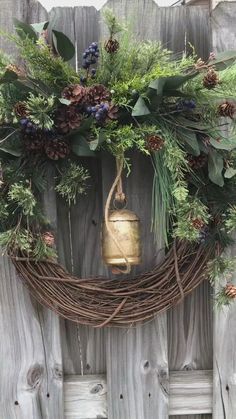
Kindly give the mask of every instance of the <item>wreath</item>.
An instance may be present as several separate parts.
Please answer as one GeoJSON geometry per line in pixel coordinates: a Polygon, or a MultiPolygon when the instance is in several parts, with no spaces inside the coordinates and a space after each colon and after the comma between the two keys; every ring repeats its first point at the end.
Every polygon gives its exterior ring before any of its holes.
{"type": "MultiPolygon", "coordinates": [[[[211,53],[207,61],[198,58],[193,49],[191,55],[175,56],[156,41],[137,41],[124,24],[119,22],[108,8],[103,15],[109,31],[109,38],[103,43],[92,42],[83,53],[82,66],[76,71],[69,63],[75,53],[75,47],[64,34],[48,27],[49,21],[31,25],[15,20],[16,34],[3,34],[8,40],[15,43],[22,59],[21,65],[14,64],[11,58],[0,53],[0,243],[37,300],[70,320],[95,326],[113,325],[120,326],[146,320],[177,303],[206,277],[213,281],[225,275],[226,284],[218,293],[218,303],[227,303],[236,297],[236,288],[230,283],[235,264],[234,259],[223,257],[222,252],[232,241],[231,234],[236,225],[236,137],[235,133],[236,95],[236,51],[229,51],[218,54],[211,53]],[[106,227],[118,247],[122,247],[108,226],[110,205],[115,186],[119,187],[114,198],[123,204],[125,198],[121,186],[121,174],[123,170],[128,174],[133,168],[126,153],[135,150],[144,154],[154,169],[152,201],[152,229],[156,238],[162,236],[166,247],[166,256],[161,264],[152,270],[133,279],[120,279],[99,278],[79,279],[67,272],[57,262],[54,234],[42,208],[41,196],[50,175],[55,178],[55,191],[72,207],[86,192],[92,177],[81,161],[83,156],[98,157],[102,150],[108,151],[117,160],[118,174],[108,197],[106,227]]],[[[128,259],[121,248],[124,264],[128,266],[128,259]]]]}

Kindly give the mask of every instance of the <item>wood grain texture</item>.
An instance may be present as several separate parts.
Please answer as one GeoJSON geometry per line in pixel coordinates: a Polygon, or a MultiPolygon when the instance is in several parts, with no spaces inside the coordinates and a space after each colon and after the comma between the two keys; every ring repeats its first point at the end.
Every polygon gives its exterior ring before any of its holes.
{"type": "MultiPolygon", "coordinates": [[[[127,329],[115,329],[111,328],[107,330],[107,340],[106,344],[107,362],[108,402],[108,419],[155,419],[168,417],[168,375],[167,352],[167,334],[166,314],[156,317],[152,322],[145,325],[127,329]]],[[[132,170],[128,180],[124,178],[124,188],[127,194],[129,209],[134,210],[140,216],[142,223],[143,263],[133,271],[137,272],[146,270],[155,263],[160,255],[154,245],[152,235],[150,231],[151,224],[150,213],[150,204],[152,184],[152,168],[149,164],[148,159],[136,152],[131,158],[132,170]]],[[[103,167],[104,203],[114,178],[114,159],[104,156],[103,167]]],[[[120,280],[116,276],[115,281],[120,280]]]]}
{"type": "Polygon", "coordinates": [[[2,337],[0,347],[1,372],[0,377],[0,417],[4,419],[46,419],[63,418],[61,361],[59,358],[57,349],[59,345],[57,329],[53,330],[55,323],[52,319],[55,315],[47,310],[40,308],[32,301],[28,291],[17,276],[14,267],[6,257],[0,257],[0,333],[2,337]]]}
{"type": "Polygon", "coordinates": [[[81,376],[73,375],[65,377],[65,419],[86,419],[107,418],[107,384],[105,375],[87,375],[83,377],[81,376]]]}
{"type": "MultiPolygon", "coordinates": [[[[102,418],[106,419],[108,417],[107,398],[108,389],[105,375],[93,375],[81,376],[73,375],[65,377],[65,381],[64,385],[65,391],[65,419],[91,419],[102,418]]],[[[189,417],[188,413],[208,412],[212,412],[212,390],[213,384],[212,371],[204,370],[202,371],[182,371],[170,372],[169,404],[170,404],[169,414],[172,419],[174,415],[184,414],[184,418],[189,417]]],[[[206,415],[201,416],[205,419],[206,415]]]]}
{"type": "MultiPolygon", "coordinates": [[[[47,13],[43,6],[36,0],[1,0],[0,29],[10,33],[14,31],[13,24],[13,17],[28,23],[33,23],[47,20],[47,13]]],[[[16,58],[17,55],[17,51],[13,43],[8,41],[4,37],[0,36],[0,49],[3,49],[6,53],[11,55],[16,58]]]]}
{"type": "MultiPolygon", "coordinates": [[[[1,405],[0,416],[4,418],[31,418],[42,419],[63,418],[63,390],[62,367],[59,322],[58,317],[50,311],[41,307],[31,299],[26,288],[22,288],[22,284],[17,276],[13,267],[9,261],[1,258],[1,283],[2,289],[0,295],[1,316],[0,321],[1,336],[5,336],[1,346],[0,357],[1,365],[5,365],[6,369],[2,367],[1,378],[1,405]]],[[[33,0],[1,2],[1,12],[0,25],[10,31],[12,30],[12,18],[16,17],[21,20],[29,23],[47,19],[47,14],[41,4],[33,0]]],[[[46,214],[55,226],[56,222],[56,213],[55,200],[50,185],[44,197],[46,214]]],[[[1,47],[15,56],[15,49],[3,42],[1,47]]]]}
{"type": "MultiPolygon", "coordinates": [[[[234,419],[236,416],[236,406],[235,402],[236,392],[236,360],[235,353],[236,331],[236,307],[234,303],[233,306],[225,307],[221,310],[214,310],[214,335],[213,380],[213,419],[234,419]]],[[[224,51],[228,49],[236,49],[236,29],[235,25],[236,9],[236,2],[219,4],[213,12],[212,17],[213,45],[215,52],[224,51]]],[[[229,251],[229,255],[236,257],[236,249],[234,245],[229,251]]],[[[216,293],[218,288],[216,284],[216,293]]],[[[233,279],[235,282],[235,274],[233,279]]],[[[225,285],[223,283],[219,285],[225,285]]]]}

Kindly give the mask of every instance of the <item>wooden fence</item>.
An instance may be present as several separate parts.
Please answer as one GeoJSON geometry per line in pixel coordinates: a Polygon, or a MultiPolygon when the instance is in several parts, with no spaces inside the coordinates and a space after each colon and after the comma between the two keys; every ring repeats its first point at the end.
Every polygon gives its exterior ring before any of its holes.
{"type": "MultiPolygon", "coordinates": [[[[92,419],[98,418],[121,419],[166,419],[170,416],[174,418],[236,419],[236,305],[217,313],[212,306],[212,291],[206,282],[176,308],[155,318],[151,323],[124,330],[110,328],[99,330],[73,324],[58,318],[55,314],[37,304],[31,297],[18,278],[11,263],[3,256],[0,266],[0,366],[0,419],[92,419]]],[[[106,5],[114,10],[117,15],[130,20],[139,39],[157,39],[177,53],[188,47],[189,42],[194,45],[199,56],[206,58],[211,50],[236,49],[236,2],[220,3],[210,16],[207,10],[199,6],[160,8],[151,0],[108,0],[106,5]]],[[[68,210],[55,195],[50,185],[44,197],[46,212],[57,231],[60,260],[69,269],[80,275],[108,274],[100,258],[100,227],[105,199],[114,175],[114,161],[104,154],[100,160],[83,159],[92,174],[93,182],[87,195],[68,214],[68,210]]],[[[152,171],[144,157],[137,154],[132,160],[132,173],[125,185],[131,207],[141,217],[144,248],[144,263],[136,272],[150,268],[157,258],[158,249],[154,247],[150,227],[150,210],[152,171]]],[[[93,7],[65,8],[53,8],[49,15],[57,29],[62,30],[77,44],[79,61],[82,52],[89,42],[103,38],[105,34],[100,12],[93,7]]],[[[36,0],[1,0],[0,27],[12,31],[12,17],[31,23],[46,20],[48,14],[36,0]]],[[[15,49],[1,38],[0,43],[4,50],[14,55],[15,49]]]]}

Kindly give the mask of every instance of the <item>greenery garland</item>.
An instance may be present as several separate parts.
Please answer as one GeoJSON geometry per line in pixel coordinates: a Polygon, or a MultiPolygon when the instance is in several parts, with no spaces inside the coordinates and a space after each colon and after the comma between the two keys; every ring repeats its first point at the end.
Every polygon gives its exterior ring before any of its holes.
{"type": "MultiPolygon", "coordinates": [[[[15,20],[16,34],[3,34],[15,43],[24,62],[19,67],[6,55],[0,53],[0,156],[1,164],[0,219],[0,243],[11,257],[20,254],[39,261],[56,258],[53,235],[43,213],[39,197],[46,185],[48,172],[54,173],[56,180],[55,190],[71,205],[75,203],[79,195],[85,193],[90,175],[80,162],[80,156],[98,157],[101,150],[109,151],[115,157],[123,157],[128,174],[132,168],[126,152],[135,149],[147,156],[154,168],[152,208],[153,231],[157,237],[164,237],[166,246],[170,246],[174,238],[199,243],[222,250],[232,242],[231,234],[236,225],[236,136],[235,132],[236,96],[236,51],[225,52],[216,56],[212,53],[206,62],[197,58],[193,50],[191,56],[174,57],[170,51],[163,49],[159,42],[136,41],[124,25],[119,23],[108,8],[104,15],[110,34],[104,45],[93,42],[85,51],[82,58],[82,66],[77,72],[67,63],[74,56],[75,50],[70,40],[62,33],[51,29],[52,45],[48,40],[48,22],[30,25],[15,20]]],[[[211,279],[218,277],[224,270],[233,271],[234,261],[217,256],[208,267],[211,279]]],[[[224,290],[219,293],[220,301],[227,302],[230,297],[224,290]]]]}

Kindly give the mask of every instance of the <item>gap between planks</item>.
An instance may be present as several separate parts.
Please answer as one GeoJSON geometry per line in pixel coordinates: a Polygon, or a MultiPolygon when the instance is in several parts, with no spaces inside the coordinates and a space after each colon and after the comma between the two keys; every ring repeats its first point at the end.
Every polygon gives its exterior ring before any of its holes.
{"type": "MultiPolygon", "coordinates": [[[[212,414],[212,409],[213,375],[212,371],[206,370],[193,370],[189,371],[174,371],[170,372],[169,385],[169,415],[212,414]]],[[[105,375],[91,375],[83,376],[75,375],[65,376],[64,385],[65,419],[107,419],[107,387],[105,375]]],[[[121,399],[121,404],[125,397],[125,393],[121,399]]]]}

